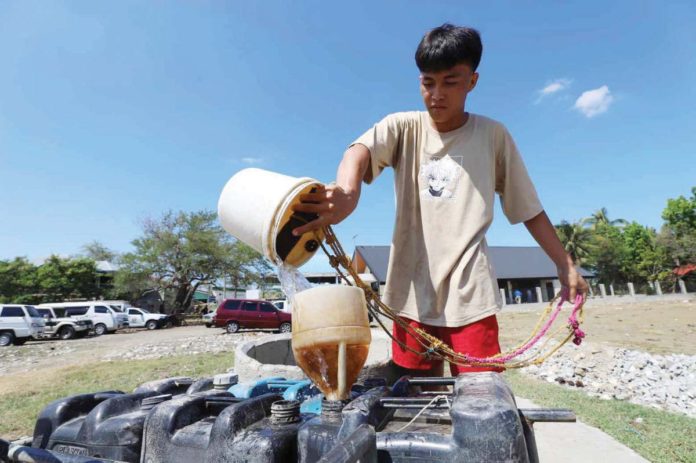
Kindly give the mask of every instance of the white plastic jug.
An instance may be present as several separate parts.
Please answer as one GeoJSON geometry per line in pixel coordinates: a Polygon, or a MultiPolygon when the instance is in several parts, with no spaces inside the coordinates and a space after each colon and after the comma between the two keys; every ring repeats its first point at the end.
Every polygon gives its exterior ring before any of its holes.
{"type": "Polygon", "coordinates": [[[301,266],[311,258],[319,247],[319,241],[325,238],[321,230],[304,234],[298,238],[291,234],[293,229],[316,218],[316,214],[292,211],[292,206],[300,202],[300,195],[308,193],[322,183],[309,177],[296,178],[257,168],[247,168],[236,173],[225,185],[218,202],[218,215],[224,229],[232,235],[261,253],[273,262],[281,261],[295,267],[301,266]]]}
{"type": "Polygon", "coordinates": [[[367,358],[371,341],[371,333],[364,291],[356,287],[339,285],[321,285],[298,293],[294,295],[292,323],[292,347],[296,363],[324,394],[328,400],[343,400],[349,397],[350,387],[356,379],[367,358]]]}

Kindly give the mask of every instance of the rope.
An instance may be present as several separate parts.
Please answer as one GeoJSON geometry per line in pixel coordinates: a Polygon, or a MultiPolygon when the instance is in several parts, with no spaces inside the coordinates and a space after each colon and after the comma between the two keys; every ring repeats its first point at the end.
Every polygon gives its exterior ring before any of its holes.
{"type": "Polygon", "coordinates": [[[324,240],[318,239],[324,252],[339,276],[346,284],[357,286],[364,291],[369,311],[392,340],[404,349],[422,356],[430,356],[460,365],[492,367],[518,368],[541,363],[572,338],[576,345],[580,344],[585,335],[579,327],[582,320],[583,295],[577,295],[568,322],[567,328],[570,332],[558,345],[549,350],[545,350],[550,341],[562,330],[563,326],[558,327],[542,344],[536,353],[525,358],[517,358],[526,353],[546,335],[562,309],[563,303],[568,301],[568,290],[564,289],[553,298],[537,322],[529,338],[508,352],[485,358],[474,357],[456,352],[452,348],[423,330],[411,326],[380,300],[379,295],[361,280],[330,226],[323,229],[325,235],[324,240]],[[423,352],[416,350],[396,339],[381,321],[380,315],[391,320],[402,328],[422,346],[423,352]],[[557,306],[553,307],[557,300],[557,306]]]}
{"type": "Polygon", "coordinates": [[[546,347],[564,327],[560,326],[548,337],[534,353],[526,357],[518,358],[530,351],[548,332],[558,316],[565,302],[570,302],[568,289],[564,288],[556,294],[538,320],[530,336],[522,343],[507,352],[484,358],[475,357],[456,352],[441,340],[419,328],[411,326],[388,306],[381,301],[379,295],[360,279],[358,274],[330,226],[323,227],[324,237],[315,232],[315,236],[325,254],[342,281],[348,285],[359,287],[364,292],[369,312],[388,336],[403,349],[419,355],[437,358],[462,366],[519,368],[540,364],[552,355],[572,338],[574,344],[580,345],[585,334],[580,328],[583,318],[583,307],[585,300],[582,294],[578,294],[573,302],[573,308],[566,327],[570,332],[557,345],[550,349],[546,347]],[[422,347],[424,351],[419,351],[396,339],[382,321],[380,315],[397,324],[422,347]]]}
{"type": "Polygon", "coordinates": [[[394,432],[400,432],[402,431],[415,422],[418,417],[427,409],[431,406],[437,401],[444,398],[448,404],[448,408],[451,409],[451,404],[447,395],[437,395],[416,414],[409,422],[399,429],[394,432]]]}

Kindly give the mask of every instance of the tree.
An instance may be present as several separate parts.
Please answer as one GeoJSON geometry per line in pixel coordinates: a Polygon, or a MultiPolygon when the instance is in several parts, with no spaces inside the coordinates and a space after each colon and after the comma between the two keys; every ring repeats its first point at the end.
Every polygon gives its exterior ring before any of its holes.
{"type": "Polygon", "coordinates": [[[87,299],[93,299],[100,295],[97,283],[98,276],[95,263],[92,259],[84,258],[62,258],[56,255],[52,255],[37,269],[37,278],[38,286],[42,293],[44,300],[59,301],[72,298],[87,299]]]}
{"type": "Polygon", "coordinates": [[[237,275],[245,277],[246,265],[240,265],[237,261],[246,262],[247,257],[217,223],[217,214],[211,211],[187,212],[176,213],[169,211],[159,219],[146,219],[143,223],[143,236],[132,241],[135,251],[124,255],[121,262],[122,268],[117,275],[117,290],[134,292],[142,289],[149,283],[151,288],[163,291],[165,295],[165,308],[183,312],[190,307],[195,292],[201,284],[214,283],[227,270],[238,269],[237,275]]]}
{"type": "Polygon", "coordinates": [[[118,254],[111,250],[101,243],[95,240],[83,246],[82,249],[84,256],[93,260],[98,261],[102,261],[115,262],[118,256],[118,254]]]}
{"type": "Polygon", "coordinates": [[[608,216],[608,211],[604,206],[602,208],[594,212],[590,218],[584,219],[584,223],[588,224],[595,230],[597,226],[601,225],[620,226],[625,225],[629,222],[623,219],[610,220],[608,216]]]}
{"type": "Polygon", "coordinates": [[[222,266],[222,276],[226,281],[230,281],[233,290],[253,284],[264,286],[264,276],[271,272],[272,268],[260,253],[240,241],[234,241],[230,247],[230,251],[222,266]]]}
{"type": "Polygon", "coordinates": [[[603,222],[599,222],[592,231],[589,247],[590,251],[586,261],[587,266],[593,270],[599,281],[610,284],[625,281],[622,271],[622,263],[624,260],[625,251],[624,244],[621,234],[621,230],[617,227],[603,222]]]}
{"type": "Polygon", "coordinates": [[[666,221],[666,225],[678,233],[687,233],[696,230],[696,187],[691,187],[692,197],[687,199],[683,196],[673,199],[668,199],[667,205],[662,214],[662,218],[666,221]]]}
{"type": "Polygon", "coordinates": [[[37,280],[37,267],[24,257],[17,257],[11,261],[0,260],[0,302],[5,303],[34,303],[38,293],[37,280]]]}
{"type": "Polygon", "coordinates": [[[622,272],[624,276],[628,281],[637,282],[641,281],[644,282],[658,280],[668,267],[669,261],[665,246],[660,246],[657,240],[657,234],[655,230],[649,227],[644,226],[636,222],[632,222],[622,229],[622,236],[624,244],[624,254],[621,265],[622,272]]]}
{"type": "Polygon", "coordinates": [[[586,261],[590,254],[591,244],[591,232],[584,225],[583,221],[574,223],[570,223],[566,221],[562,221],[561,223],[555,226],[557,234],[566,251],[568,252],[576,264],[581,265],[586,261]]]}
{"type": "Polygon", "coordinates": [[[663,210],[662,217],[665,221],[660,233],[659,240],[666,248],[675,266],[696,263],[696,186],[691,189],[692,197],[687,199],[683,196],[673,199],[668,199],[666,208],[663,210]]]}

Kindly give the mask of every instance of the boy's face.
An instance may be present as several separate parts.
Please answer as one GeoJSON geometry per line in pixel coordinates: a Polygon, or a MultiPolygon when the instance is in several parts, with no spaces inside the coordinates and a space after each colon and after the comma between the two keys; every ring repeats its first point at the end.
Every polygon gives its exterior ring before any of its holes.
{"type": "Polygon", "coordinates": [[[444,123],[460,119],[464,109],[467,94],[477,85],[478,73],[474,72],[468,64],[459,64],[447,70],[436,72],[423,72],[420,76],[420,88],[424,103],[434,123],[444,123]]]}

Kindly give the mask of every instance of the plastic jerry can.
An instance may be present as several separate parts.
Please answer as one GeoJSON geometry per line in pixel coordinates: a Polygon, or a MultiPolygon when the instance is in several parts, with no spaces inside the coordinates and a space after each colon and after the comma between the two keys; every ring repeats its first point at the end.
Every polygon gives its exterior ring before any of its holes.
{"type": "Polygon", "coordinates": [[[370,389],[355,399],[347,403],[343,401],[323,401],[321,413],[308,421],[301,428],[298,435],[298,461],[302,463],[311,463],[316,462],[338,445],[344,446],[346,442],[360,426],[365,425],[373,430],[380,427],[389,416],[389,411],[380,407],[380,400],[390,394],[390,390],[383,386],[370,389]]]}
{"type": "Polygon", "coordinates": [[[393,385],[394,394],[401,396],[381,399],[382,407],[391,409],[393,414],[387,422],[377,430],[377,447],[379,461],[410,463],[414,461],[433,462],[469,462],[473,461],[526,463],[530,461],[522,422],[511,391],[500,374],[493,372],[464,373],[456,378],[404,378],[393,385]],[[411,386],[426,385],[452,386],[453,391],[439,393],[435,392],[413,396],[406,393],[411,386]],[[417,420],[411,420],[423,410],[417,420]]]}
{"type": "Polygon", "coordinates": [[[146,420],[141,463],[174,463],[205,462],[227,463],[232,462],[291,462],[296,460],[297,450],[297,433],[300,426],[307,420],[307,416],[300,413],[298,401],[284,401],[280,395],[271,393],[247,399],[233,397],[197,396],[181,396],[159,406],[146,420]]]}
{"type": "Polygon", "coordinates": [[[172,394],[160,394],[150,391],[118,395],[102,402],[91,410],[88,414],[69,421],[55,429],[51,435],[46,448],[57,453],[107,459],[121,462],[136,463],[140,460],[143,428],[146,417],[155,406],[172,398],[172,394]]]}

